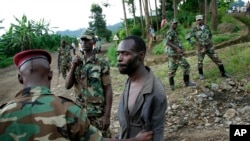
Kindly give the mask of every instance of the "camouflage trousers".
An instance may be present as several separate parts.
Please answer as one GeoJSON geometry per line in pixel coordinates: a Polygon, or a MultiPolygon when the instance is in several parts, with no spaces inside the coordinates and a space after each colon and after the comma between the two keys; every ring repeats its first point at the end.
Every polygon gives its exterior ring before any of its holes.
{"type": "Polygon", "coordinates": [[[173,56],[169,56],[168,61],[168,76],[170,77],[174,77],[179,66],[183,69],[183,75],[189,75],[190,71],[190,65],[186,59],[183,55],[177,55],[173,56]]]}
{"type": "Polygon", "coordinates": [[[71,63],[70,65],[70,62],[63,62],[60,68],[60,72],[61,72],[64,79],[66,78],[67,74],[68,70],[69,71],[71,63]]]}
{"type": "Polygon", "coordinates": [[[222,63],[218,56],[215,52],[213,48],[211,47],[210,47],[205,50],[201,51],[197,51],[198,63],[198,69],[202,69],[203,67],[203,61],[205,57],[206,54],[217,66],[223,65],[222,64],[222,63]]]}
{"type": "Polygon", "coordinates": [[[91,124],[92,125],[99,129],[102,133],[102,136],[105,138],[111,138],[112,135],[110,129],[108,128],[107,130],[103,130],[100,123],[102,119],[102,116],[88,116],[89,119],[91,124]]]}

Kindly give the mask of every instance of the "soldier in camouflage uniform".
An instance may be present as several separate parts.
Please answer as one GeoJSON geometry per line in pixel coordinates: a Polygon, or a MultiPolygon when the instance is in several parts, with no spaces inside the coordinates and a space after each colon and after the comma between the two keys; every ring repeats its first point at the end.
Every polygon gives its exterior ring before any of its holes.
{"type": "MultiPolygon", "coordinates": [[[[18,53],[14,58],[14,62],[19,70],[18,79],[21,84],[23,84],[24,89],[19,91],[14,99],[0,106],[0,141],[31,141],[35,140],[44,141],[54,140],[67,141],[119,141],[112,139],[107,139],[103,138],[99,130],[90,124],[86,114],[76,103],[66,98],[54,95],[50,90],[51,81],[53,73],[50,69],[51,57],[47,51],[41,50],[29,50],[18,53]]],[[[135,138],[131,138],[130,141],[136,140],[141,141],[147,140],[148,141],[152,139],[152,131],[138,134],[135,138]]]]}
{"type": "Polygon", "coordinates": [[[110,122],[110,118],[112,102],[112,90],[110,72],[110,67],[107,61],[104,59],[96,56],[96,52],[93,48],[93,46],[96,42],[94,34],[90,29],[87,29],[81,37],[80,43],[82,48],[82,52],[83,56],[81,58],[78,56],[74,56],[72,66],[66,79],[66,89],[70,89],[73,85],[75,89],[75,94],[78,102],[80,102],[87,112],[89,118],[92,124],[102,131],[104,137],[111,137],[111,133],[109,128],[110,122]]]}
{"type": "Polygon", "coordinates": [[[171,24],[170,28],[167,32],[166,39],[166,52],[168,56],[168,71],[169,83],[172,90],[176,89],[175,88],[174,83],[174,77],[178,68],[178,66],[181,66],[183,69],[183,79],[186,86],[195,86],[195,84],[189,81],[190,67],[189,63],[188,62],[184,56],[183,48],[181,43],[178,37],[177,31],[176,31],[178,23],[177,19],[173,19],[171,22],[171,24]]]}
{"type": "Polygon", "coordinates": [[[58,49],[58,67],[60,74],[61,72],[63,77],[65,80],[68,71],[69,71],[71,64],[72,59],[71,54],[71,48],[73,51],[73,55],[75,55],[75,48],[71,45],[69,44],[64,40],[61,41],[61,45],[58,49]]]}
{"type": "Polygon", "coordinates": [[[198,68],[200,79],[202,80],[204,79],[203,70],[203,62],[205,55],[209,55],[208,56],[218,67],[221,73],[221,76],[224,77],[228,78],[229,76],[225,71],[222,61],[220,60],[218,56],[215,52],[213,48],[212,38],[212,34],[209,28],[209,26],[204,24],[203,17],[202,15],[197,15],[196,18],[196,22],[197,24],[191,31],[188,35],[186,39],[190,42],[191,42],[191,38],[194,37],[196,41],[197,50],[198,62],[198,68]]]}

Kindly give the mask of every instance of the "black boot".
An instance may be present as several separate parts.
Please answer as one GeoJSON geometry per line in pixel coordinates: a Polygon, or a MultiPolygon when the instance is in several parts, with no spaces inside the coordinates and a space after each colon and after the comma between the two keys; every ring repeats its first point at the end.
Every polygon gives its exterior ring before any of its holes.
{"type": "Polygon", "coordinates": [[[199,73],[200,80],[204,80],[203,70],[204,69],[200,68],[198,69],[199,73]]]}
{"type": "Polygon", "coordinates": [[[226,78],[230,78],[230,76],[226,73],[223,65],[222,65],[218,66],[218,67],[221,73],[221,76],[226,78]]]}
{"type": "Polygon", "coordinates": [[[174,81],[174,77],[170,77],[169,79],[169,83],[171,88],[171,90],[175,90],[174,81]]]}
{"type": "Polygon", "coordinates": [[[189,75],[183,75],[184,82],[186,86],[196,86],[195,83],[190,82],[189,79],[189,75]]]}

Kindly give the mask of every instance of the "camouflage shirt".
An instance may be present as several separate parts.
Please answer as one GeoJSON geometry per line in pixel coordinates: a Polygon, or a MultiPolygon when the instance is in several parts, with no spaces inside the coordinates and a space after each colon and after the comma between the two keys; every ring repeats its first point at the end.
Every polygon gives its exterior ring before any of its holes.
{"type": "Polygon", "coordinates": [[[103,114],[104,113],[105,101],[105,93],[103,87],[104,85],[108,85],[111,84],[110,71],[110,67],[107,61],[102,58],[94,56],[91,56],[91,58],[89,58],[86,62],[83,58],[82,61],[83,63],[76,68],[75,75],[76,82],[75,83],[75,89],[77,86],[77,89],[82,89],[77,91],[81,93],[76,93],[76,96],[80,98],[85,106],[89,117],[89,115],[103,114]]]}
{"type": "Polygon", "coordinates": [[[190,38],[194,37],[199,44],[203,46],[207,46],[211,47],[212,45],[212,34],[209,28],[210,27],[206,25],[200,26],[198,25],[194,27],[190,33],[189,38],[190,38]]]}
{"type": "Polygon", "coordinates": [[[74,49],[67,45],[64,47],[59,47],[58,50],[59,55],[60,53],[60,58],[59,58],[61,62],[62,65],[69,65],[67,64],[71,63],[72,58],[71,55],[71,49],[74,49]]]}
{"type": "MultiPolygon", "coordinates": [[[[170,41],[175,45],[180,47],[181,49],[182,47],[182,45],[180,39],[179,40],[178,35],[176,31],[172,28],[170,28],[167,32],[166,38],[166,42],[170,41]]],[[[178,52],[168,45],[166,45],[167,49],[166,47],[166,53],[171,56],[179,54],[178,53],[178,52]]]]}
{"type": "Polygon", "coordinates": [[[92,126],[87,118],[87,116],[80,107],[70,100],[62,97],[58,97],[52,94],[50,90],[44,87],[30,87],[19,91],[14,99],[5,104],[0,107],[0,141],[26,141],[41,140],[47,141],[51,140],[72,141],[80,140],[89,141],[100,141],[102,138],[101,134],[96,128],[92,126]]]}

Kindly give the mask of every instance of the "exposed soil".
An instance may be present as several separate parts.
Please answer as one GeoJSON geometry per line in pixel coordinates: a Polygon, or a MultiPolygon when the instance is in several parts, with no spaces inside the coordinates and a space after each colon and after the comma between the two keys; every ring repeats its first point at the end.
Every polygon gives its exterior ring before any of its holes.
{"type": "MultiPolygon", "coordinates": [[[[165,132],[166,141],[221,141],[225,141],[229,140],[229,128],[222,127],[218,126],[214,126],[206,128],[197,128],[197,126],[187,125],[179,129],[174,131],[175,132],[170,132],[167,125],[165,129],[166,133],[165,132]]],[[[0,70],[0,104],[8,101],[14,96],[16,92],[22,88],[22,85],[18,83],[17,78],[17,69],[13,66],[11,66],[0,70]]],[[[64,79],[60,76],[58,78],[57,64],[56,59],[57,61],[57,53],[53,53],[52,56],[53,60],[51,66],[54,72],[54,76],[52,80],[51,89],[55,94],[64,96],[73,99],[73,90],[66,90],[64,87],[64,79]]],[[[175,91],[175,94],[168,92],[168,96],[169,106],[178,101],[179,96],[187,97],[198,92],[194,89],[184,88],[175,91]]],[[[114,92],[112,111],[112,122],[111,129],[115,136],[119,130],[117,126],[119,126],[116,115],[117,111],[117,104],[119,103],[119,99],[121,91],[114,92]]],[[[117,72],[111,74],[112,78],[117,77],[117,72]]],[[[112,79],[112,83],[122,83],[120,82],[116,82],[116,79],[112,79]]],[[[103,46],[102,55],[107,46],[103,46]]],[[[112,70],[116,70],[113,67],[112,70]]]]}

